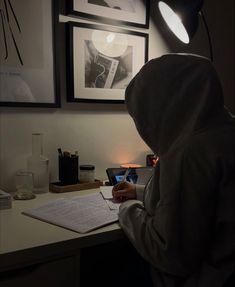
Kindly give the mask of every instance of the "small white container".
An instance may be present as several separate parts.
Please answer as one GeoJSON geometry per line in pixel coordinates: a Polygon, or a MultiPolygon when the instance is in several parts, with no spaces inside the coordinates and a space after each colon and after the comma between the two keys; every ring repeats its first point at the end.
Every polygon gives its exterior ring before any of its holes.
{"type": "Polygon", "coordinates": [[[93,165],[80,165],[80,171],[79,180],[82,182],[94,182],[95,180],[95,166],[93,165]]]}

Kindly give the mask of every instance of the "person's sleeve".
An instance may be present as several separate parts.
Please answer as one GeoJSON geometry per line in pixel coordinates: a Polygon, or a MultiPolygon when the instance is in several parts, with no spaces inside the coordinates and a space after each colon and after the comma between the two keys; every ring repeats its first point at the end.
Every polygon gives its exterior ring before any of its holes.
{"type": "Polygon", "coordinates": [[[143,201],[143,197],[145,186],[146,185],[142,185],[136,184],[135,186],[136,190],[137,200],[142,201],[143,201]]]}
{"type": "Polygon", "coordinates": [[[156,206],[153,214],[148,214],[146,210],[140,202],[134,201],[128,203],[121,206],[119,214],[119,221],[122,228],[127,236],[141,255],[152,265],[162,271],[174,275],[185,276],[199,265],[202,258],[209,247],[212,234],[213,222],[215,214],[215,193],[217,183],[215,179],[219,176],[215,173],[215,168],[210,165],[212,161],[205,156],[198,156],[198,154],[193,152],[186,152],[181,161],[177,166],[172,166],[172,162],[168,161],[161,164],[160,193],[160,200],[156,206]]]}

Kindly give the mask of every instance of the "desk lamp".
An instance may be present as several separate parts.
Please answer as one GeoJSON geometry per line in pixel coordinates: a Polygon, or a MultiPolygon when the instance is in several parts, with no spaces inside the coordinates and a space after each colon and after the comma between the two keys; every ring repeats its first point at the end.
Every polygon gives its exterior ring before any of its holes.
{"type": "Polygon", "coordinates": [[[188,44],[193,37],[197,29],[198,25],[198,15],[201,15],[206,30],[209,43],[211,61],[213,61],[213,54],[211,41],[209,31],[203,12],[202,13],[203,0],[165,0],[163,1],[158,1],[158,7],[163,18],[169,27],[172,31],[183,43],[188,44]]]}

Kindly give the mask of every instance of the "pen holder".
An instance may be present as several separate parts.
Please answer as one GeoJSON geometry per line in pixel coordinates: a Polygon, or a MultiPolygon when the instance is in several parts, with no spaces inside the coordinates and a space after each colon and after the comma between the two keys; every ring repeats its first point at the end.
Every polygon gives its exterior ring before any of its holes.
{"type": "Polygon", "coordinates": [[[78,172],[79,158],[77,155],[74,155],[70,156],[59,156],[59,178],[60,182],[64,185],[74,184],[78,183],[78,172]]]}

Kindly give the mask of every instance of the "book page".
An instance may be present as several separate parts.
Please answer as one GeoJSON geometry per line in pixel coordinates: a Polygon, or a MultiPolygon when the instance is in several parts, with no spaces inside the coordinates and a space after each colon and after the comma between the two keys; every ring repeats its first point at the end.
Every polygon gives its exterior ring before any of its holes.
{"type": "Polygon", "coordinates": [[[44,204],[36,208],[30,209],[23,211],[23,214],[69,229],[81,233],[85,233],[100,227],[117,221],[118,217],[117,210],[111,210],[108,206],[100,193],[97,193],[84,196],[78,196],[71,198],[61,198],[44,204]]]}

